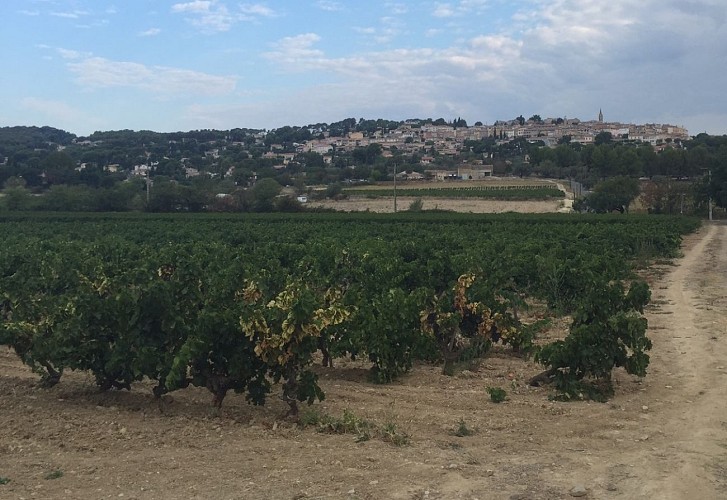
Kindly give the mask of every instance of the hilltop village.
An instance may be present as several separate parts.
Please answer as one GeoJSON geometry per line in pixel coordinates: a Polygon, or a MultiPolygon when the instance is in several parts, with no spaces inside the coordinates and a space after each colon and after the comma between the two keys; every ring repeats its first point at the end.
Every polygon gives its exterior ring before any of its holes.
{"type": "Polygon", "coordinates": [[[310,130],[314,134],[322,134],[323,138],[313,139],[297,147],[297,152],[311,151],[326,155],[338,148],[349,150],[376,143],[390,150],[392,146],[409,154],[418,152],[423,144],[433,147],[439,154],[455,155],[462,151],[466,141],[478,141],[493,137],[499,145],[521,138],[533,142],[542,141],[543,145],[553,147],[564,140],[584,145],[593,144],[598,134],[609,133],[614,141],[627,141],[647,143],[659,150],[669,145],[690,139],[686,128],[665,124],[650,124],[638,125],[604,121],[601,111],[598,120],[584,121],[577,119],[555,118],[541,119],[537,114],[527,120],[522,117],[507,121],[498,121],[491,125],[485,125],[480,122],[471,127],[416,120],[407,120],[394,129],[379,129],[367,135],[363,132],[351,132],[345,137],[332,137],[324,130],[310,130]]]}

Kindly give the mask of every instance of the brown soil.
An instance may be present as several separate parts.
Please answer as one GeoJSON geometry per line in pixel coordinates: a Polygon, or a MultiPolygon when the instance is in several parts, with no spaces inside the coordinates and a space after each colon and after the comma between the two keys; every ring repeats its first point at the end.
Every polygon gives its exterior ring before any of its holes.
{"type": "MultiPolygon", "coordinates": [[[[409,443],[396,447],[374,432],[368,441],[356,442],[356,434],[321,434],[312,426],[303,429],[278,417],[285,412],[284,403],[274,396],[265,408],[248,406],[242,396],[229,395],[219,415],[210,410],[210,394],[193,388],[175,393],[160,407],[152,398],[149,384],[140,384],[131,392],[98,393],[89,375],[68,372],[58,386],[46,391],[35,386],[37,378],[8,351],[0,349],[0,477],[11,480],[0,488],[0,498],[89,499],[109,498],[166,499],[551,499],[570,498],[573,486],[584,485],[591,499],[727,499],[727,280],[727,226],[713,225],[686,239],[684,258],[649,270],[654,298],[647,314],[654,346],[649,376],[642,380],[617,372],[615,397],[609,403],[548,401],[549,388],[529,388],[524,381],[540,370],[536,364],[496,351],[478,366],[455,377],[441,376],[439,367],[417,365],[411,374],[390,385],[370,385],[361,364],[339,360],[335,369],[318,369],[327,400],[314,406],[320,413],[340,417],[345,409],[382,427],[395,424],[394,438],[409,434],[409,443]],[[491,402],[485,389],[490,386],[506,389],[509,400],[499,404],[491,402]],[[454,435],[461,423],[473,433],[467,437],[454,435]]],[[[567,324],[558,321],[549,336],[562,335],[567,324]]]]}
{"type": "MultiPolygon", "coordinates": [[[[563,200],[537,201],[505,201],[470,198],[463,198],[459,199],[426,197],[422,199],[422,209],[427,210],[439,209],[457,212],[486,213],[502,213],[507,212],[530,213],[540,213],[555,212],[564,205],[563,200]]],[[[370,198],[353,196],[347,199],[334,201],[330,200],[308,203],[312,207],[323,207],[345,212],[366,211],[385,213],[394,212],[393,198],[370,198]]],[[[410,197],[397,197],[397,211],[405,211],[418,198],[410,197]]]]}
{"type": "MultiPolygon", "coordinates": [[[[472,198],[454,198],[425,196],[421,198],[423,210],[443,210],[468,213],[502,213],[506,212],[529,213],[546,213],[559,211],[565,206],[571,207],[573,203],[567,201],[568,196],[563,200],[522,201],[510,200],[496,200],[472,198]]],[[[421,188],[433,190],[456,187],[541,185],[551,187],[557,187],[568,195],[566,188],[560,183],[551,180],[508,178],[492,178],[484,180],[473,180],[438,182],[434,181],[410,181],[398,184],[403,188],[421,188]]],[[[339,200],[327,200],[309,203],[309,207],[321,207],[347,212],[368,211],[380,213],[394,213],[394,197],[378,198],[371,198],[364,196],[350,195],[347,199],[339,200]]],[[[418,197],[401,197],[397,198],[397,211],[405,211],[418,197]]],[[[365,190],[392,189],[393,183],[389,182],[366,186],[365,190]]]]}

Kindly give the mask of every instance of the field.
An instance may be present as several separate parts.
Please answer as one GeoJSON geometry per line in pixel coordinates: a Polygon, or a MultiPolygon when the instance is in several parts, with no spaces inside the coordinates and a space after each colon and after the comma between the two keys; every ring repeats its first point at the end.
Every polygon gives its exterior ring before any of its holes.
{"type": "MultiPolygon", "coordinates": [[[[608,403],[552,401],[553,387],[531,387],[525,382],[544,367],[513,353],[510,346],[495,344],[485,358],[460,368],[453,377],[443,375],[441,363],[415,360],[413,369],[386,385],[371,383],[368,359],[336,358],[334,367],[323,367],[318,353],[312,365],[327,399],[302,409],[299,424],[282,417],[288,405],[272,394],[264,407],[249,406],[243,394],[228,394],[220,411],[210,406],[211,394],[203,387],[172,392],[155,401],[151,393],[154,383],[146,378],[132,383],[133,391],[99,392],[93,374],[68,370],[52,389],[37,388],[38,376],[22,365],[8,348],[0,352],[0,388],[4,411],[0,413],[0,477],[10,481],[0,487],[3,498],[299,498],[509,498],[534,499],[569,498],[582,484],[589,498],[717,498],[725,493],[727,466],[721,446],[727,443],[724,403],[725,350],[723,342],[727,294],[723,280],[727,234],[724,226],[709,226],[686,238],[683,260],[667,256],[689,226],[681,219],[552,216],[458,216],[436,214],[392,220],[382,216],[295,218],[275,217],[245,218],[173,218],[95,217],[3,220],[4,256],[20,259],[13,246],[22,244],[29,261],[33,251],[70,249],[81,253],[74,265],[102,265],[87,248],[98,244],[96,251],[120,248],[107,258],[127,267],[143,246],[158,252],[175,240],[185,253],[228,256],[227,247],[239,248],[258,267],[261,252],[274,275],[273,260],[282,265],[281,273],[298,272],[299,252],[314,254],[342,250],[338,242],[346,240],[346,251],[385,255],[402,266],[416,258],[431,268],[444,254],[411,253],[425,241],[451,255],[451,267],[438,267],[446,282],[474,264],[495,282],[512,278],[530,298],[530,311],[521,313],[524,321],[551,320],[535,341],[541,345],[566,336],[570,317],[554,314],[546,303],[573,300],[568,286],[578,294],[585,275],[573,272],[573,280],[557,287],[537,285],[536,278],[557,261],[572,266],[577,255],[600,256],[584,268],[606,273],[609,279],[631,279],[633,268],[614,265],[628,255],[642,259],[659,255],[659,265],[638,272],[652,285],[652,299],[646,313],[654,346],[648,376],[643,379],[615,370],[613,398],[608,403]],[[506,390],[507,400],[496,405],[485,391],[489,386],[506,390]],[[534,254],[553,257],[553,262],[534,260],[534,254]],[[603,241],[619,242],[603,249],[603,241]]],[[[407,281],[443,287],[409,266],[407,281]]],[[[373,277],[383,283],[402,275],[398,272],[373,277]]],[[[322,260],[305,264],[323,275],[322,260]]],[[[18,293],[5,283],[4,293],[18,293]]]]}
{"type": "MultiPolygon", "coordinates": [[[[406,181],[397,185],[397,211],[407,210],[414,201],[421,201],[423,210],[443,210],[464,213],[550,213],[555,212],[569,204],[567,200],[570,196],[562,185],[547,181],[500,178],[494,178],[480,181],[452,181],[442,182],[406,181]]],[[[393,193],[393,183],[383,183],[375,185],[354,187],[344,189],[345,199],[313,202],[312,206],[324,207],[347,212],[369,211],[380,213],[389,213],[394,211],[393,193]]]]}
{"type": "MultiPolygon", "coordinates": [[[[407,210],[413,202],[421,198],[423,210],[443,210],[464,213],[505,213],[509,212],[524,213],[550,213],[557,212],[563,205],[562,200],[543,201],[539,200],[526,202],[511,200],[494,200],[475,198],[446,198],[428,197],[424,198],[406,197],[397,197],[397,211],[407,210]]],[[[309,204],[314,207],[330,208],[338,211],[351,212],[358,212],[369,211],[379,213],[390,213],[394,211],[393,198],[369,197],[352,197],[347,199],[337,200],[314,201],[309,204]]]]}

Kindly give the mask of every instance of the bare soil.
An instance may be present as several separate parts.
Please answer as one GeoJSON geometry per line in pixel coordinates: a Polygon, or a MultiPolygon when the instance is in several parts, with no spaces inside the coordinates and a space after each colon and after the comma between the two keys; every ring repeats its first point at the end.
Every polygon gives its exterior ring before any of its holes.
{"type": "MultiPolygon", "coordinates": [[[[556,212],[566,207],[570,209],[573,203],[568,201],[568,192],[562,184],[550,180],[509,178],[491,178],[484,180],[449,181],[444,182],[428,181],[411,181],[398,184],[403,188],[445,189],[454,187],[543,185],[551,187],[555,186],[566,193],[566,199],[562,200],[523,201],[511,200],[497,200],[474,198],[459,198],[426,196],[421,198],[411,197],[397,197],[397,211],[405,211],[416,199],[422,199],[422,210],[443,210],[468,213],[502,213],[506,212],[529,213],[543,213],[556,212]]],[[[327,208],[347,212],[369,211],[379,213],[394,213],[394,197],[379,198],[351,195],[348,199],[310,202],[308,206],[327,208]]],[[[366,186],[366,190],[391,189],[394,185],[389,182],[376,185],[366,186]]]]}
{"type": "MultiPolygon", "coordinates": [[[[471,198],[446,198],[427,197],[421,198],[423,210],[446,210],[455,212],[476,213],[502,213],[506,212],[529,213],[542,213],[555,212],[564,206],[564,200],[526,201],[516,201],[510,200],[506,201],[471,198]]],[[[356,196],[352,196],[347,199],[339,200],[326,200],[318,202],[310,202],[308,206],[330,208],[339,211],[349,212],[366,211],[381,213],[394,213],[394,205],[393,198],[371,198],[356,196]]],[[[412,197],[397,197],[397,211],[405,211],[418,198],[412,197]]]]}
{"type": "MultiPolygon", "coordinates": [[[[318,368],[327,400],[313,407],[320,413],[340,417],[345,409],[401,440],[408,434],[408,444],[394,445],[373,432],[369,441],[356,442],[356,434],[324,434],[281,419],[285,404],[273,396],[266,407],[250,407],[240,395],[229,395],[220,413],[210,410],[211,395],[204,390],[190,389],[175,393],[160,406],[152,397],[149,384],[140,384],[131,392],[98,393],[91,378],[85,373],[65,373],[60,384],[49,390],[36,387],[37,378],[9,350],[0,349],[0,477],[11,480],[0,487],[0,498],[87,499],[289,499],[327,498],[360,499],[570,499],[575,485],[584,485],[588,499],[727,499],[727,225],[710,225],[685,240],[684,257],[647,270],[654,294],[647,315],[654,344],[649,376],[642,380],[616,372],[616,395],[609,403],[549,401],[550,388],[529,388],[524,381],[541,370],[536,364],[496,350],[479,365],[454,377],[444,377],[439,366],[419,365],[407,376],[389,386],[367,383],[365,365],[339,359],[335,368],[318,368]],[[486,387],[505,388],[509,398],[499,405],[491,402],[486,387]],[[463,426],[472,434],[456,436],[463,426]]],[[[564,335],[567,323],[559,320],[548,334],[551,338],[564,335]]]]}

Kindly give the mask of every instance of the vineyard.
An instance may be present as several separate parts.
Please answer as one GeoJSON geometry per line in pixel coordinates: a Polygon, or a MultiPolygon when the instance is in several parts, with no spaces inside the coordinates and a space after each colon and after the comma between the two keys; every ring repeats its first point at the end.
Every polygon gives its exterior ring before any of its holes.
{"type": "MultiPolygon", "coordinates": [[[[515,200],[519,201],[534,200],[563,199],[564,192],[555,187],[546,186],[540,185],[483,185],[458,187],[416,188],[399,188],[395,191],[398,196],[423,198],[424,197],[457,198],[477,198],[499,200],[515,200]]],[[[347,188],[342,191],[346,194],[352,196],[381,197],[394,197],[394,189],[347,188]]]]}
{"type": "Polygon", "coordinates": [[[628,216],[487,216],[439,214],[374,215],[327,214],[234,216],[112,215],[21,215],[0,218],[0,345],[9,345],[48,387],[57,384],[67,370],[90,371],[101,390],[128,389],[137,381],[151,380],[155,397],[193,385],[209,389],[218,408],[230,390],[244,395],[251,404],[263,404],[272,391],[280,391],[291,416],[298,416],[300,402],[312,403],[325,397],[312,364],[320,358],[325,366],[342,357],[368,359],[370,380],[385,384],[411,369],[416,360],[439,365],[447,375],[488,353],[497,344],[517,356],[533,355],[545,370],[533,383],[553,382],[557,398],[607,398],[611,391],[611,370],[619,366],[640,377],[646,373],[650,345],[642,312],[650,297],[647,285],[635,279],[635,265],[677,254],[682,235],[698,228],[695,219],[628,216]],[[525,320],[530,303],[541,303],[553,314],[573,318],[567,338],[538,346],[538,333],[548,319],[525,320]]]}

